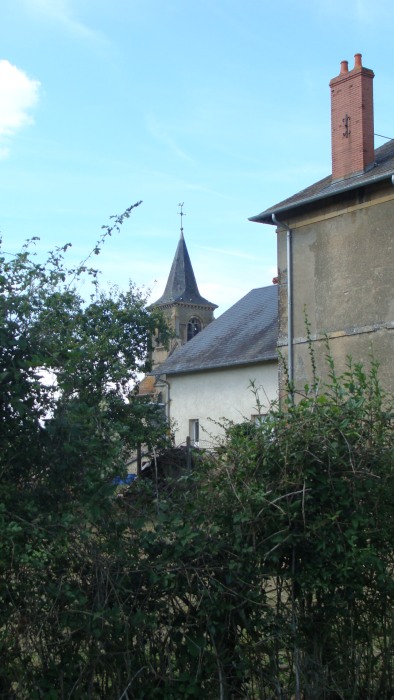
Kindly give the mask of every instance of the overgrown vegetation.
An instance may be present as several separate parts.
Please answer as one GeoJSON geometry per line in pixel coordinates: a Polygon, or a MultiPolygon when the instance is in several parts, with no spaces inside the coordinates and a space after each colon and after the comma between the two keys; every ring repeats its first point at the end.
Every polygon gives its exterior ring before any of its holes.
{"type": "Polygon", "coordinates": [[[146,480],[136,481],[117,498],[112,476],[120,473],[125,456],[140,438],[158,442],[145,413],[140,421],[131,398],[126,402],[127,383],[144,361],[151,331],[163,321],[146,311],[144,298],[135,290],[109,297],[99,295],[85,306],[62,274],[63,262],[37,267],[25,251],[9,263],[2,259],[1,318],[0,510],[0,698],[60,700],[67,698],[101,700],[202,698],[209,699],[386,699],[394,696],[394,449],[392,399],[381,390],[376,365],[368,373],[349,359],[348,370],[339,378],[329,357],[330,379],[326,386],[307,388],[304,395],[272,410],[265,421],[247,429],[233,428],[218,453],[197,461],[199,466],[162,491],[146,480]],[[37,379],[45,367],[57,376],[57,390],[37,379]]]}

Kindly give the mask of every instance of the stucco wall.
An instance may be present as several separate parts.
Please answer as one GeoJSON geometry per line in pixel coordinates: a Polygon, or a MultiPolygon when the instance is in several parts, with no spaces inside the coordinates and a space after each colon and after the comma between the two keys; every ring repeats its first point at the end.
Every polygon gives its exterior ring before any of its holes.
{"type": "MultiPolygon", "coordinates": [[[[306,311],[315,348],[318,373],[324,374],[325,345],[320,338],[326,333],[330,338],[330,346],[340,369],[344,367],[346,355],[351,354],[354,361],[368,362],[372,354],[381,364],[381,373],[387,388],[394,392],[393,363],[394,339],[394,300],[393,291],[394,269],[394,193],[391,185],[385,189],[377,187],[360,201],[356,193],[336,206],[327,206],[319,213],[315,211],[288,223],[293,227],[293,274],[294,364],[296,385],[301,387],[310,377],[310,364],[306,339],[305,315],[306,311]]],[[[281,282],[280,299],[280,344],[287,344],[287,283],[286,233],[280,231],[278,241],[278,257],[281,282]]]]}
{"type": "Polygon", "coordinates": [[[186,375],[170,375],[165,378],[170,382],[171,412],[171,418],[175,423],[175,436],[176,444],[184,443],[189,433],[189,420],[199,419],[200,425],[200,447],[212,447],[218,437],[223,434],[223,428],[216,423],[221,422],[223,417],[238,423],[250,418],[257,413],[255,398],[250,389],[250,380],[255,380],[256,387],[258,387],[260,400],[267,410],[271,402],[277,399],[278,391],[277,362],[267,362],[267,363],[224,370],[214,370],[186,375]]]}

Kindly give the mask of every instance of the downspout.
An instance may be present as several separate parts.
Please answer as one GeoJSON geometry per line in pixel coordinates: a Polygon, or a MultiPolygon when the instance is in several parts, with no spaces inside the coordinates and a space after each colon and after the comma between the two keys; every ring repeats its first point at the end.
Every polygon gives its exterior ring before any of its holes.
{"type": "Polygon", "coordinates": [[[272,213],[272,222],[278,227],[284,227],[287,232],[287,242],[286,246],[287,262],[287,303],[288,325],[288,376],[291,393],[291,397],[293,397],[294,375],[293,346],[293,275],[292,252],[292,232],[289,226],[285,223],[277,220],[275,213],[272,213]]]}

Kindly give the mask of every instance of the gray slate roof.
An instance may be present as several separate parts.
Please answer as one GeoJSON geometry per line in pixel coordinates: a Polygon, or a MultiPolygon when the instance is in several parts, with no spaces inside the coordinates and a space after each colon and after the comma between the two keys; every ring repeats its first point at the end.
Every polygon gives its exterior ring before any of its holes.
{"type": "Polygon", "coordinates": [[[153,302],[150,306],[163,306],[169,304],[179,303],[194,304],[201,306],[208,306],[214,310],[217,306],[200,295],[191,262],[183,235],[181,234],[164,293],[157,301],[153,302]]]}
{"type": "Polygon", "coordinates": [[[331,175],[325,178],[292,196],[249,219],[251,221],[262,223],[273,224],[272,215],[274,213],[278,216],[285,214],[303,205],[310,204],[326,198],[341,194],[347,191],[378,182],[378,181],[390,178],[394,173],[394,140],[390,140],[389,142],[375,150],[375,162],[372,168],[363,173],[343,179],[333,181],[331,175]]]}
{"type": "Polygon", "coordinates": [[[155,370],[154,374],[171,374],[195,372],[277,359],[278,315],[278,287],[273,285],[267,287],[254,289],[215,320],[191,340],[177,350],[159,367],[155,370]]]}

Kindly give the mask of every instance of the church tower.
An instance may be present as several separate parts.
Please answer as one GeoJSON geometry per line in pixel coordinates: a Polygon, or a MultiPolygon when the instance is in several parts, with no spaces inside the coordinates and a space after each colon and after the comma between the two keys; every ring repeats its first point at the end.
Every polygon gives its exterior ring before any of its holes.
{"type": "Polygon", "coordinates": [[[217,306],[200,295],[184,237],[183,232],[182,218],[184,215],[182,210],[183,204],[180,204],[181,225],[180,238],[163,295],[150,306],[160,308],[166,317],[168,324],[175,334],[168,349],[161,345],[159,336],[155,337],[153,342],[152,365],[154,369],[159,365],[180,346],[186,343],[211,322],[214,318],[213,313],[217,306]]]}

